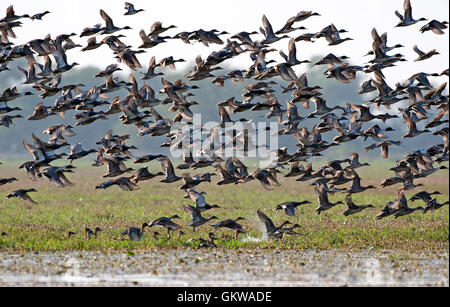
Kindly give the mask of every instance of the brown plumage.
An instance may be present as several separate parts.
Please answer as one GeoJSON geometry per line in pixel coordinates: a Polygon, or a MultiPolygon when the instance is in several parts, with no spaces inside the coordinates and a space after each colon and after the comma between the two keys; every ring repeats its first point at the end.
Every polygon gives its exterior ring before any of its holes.
{"type": "Polygon", "coordinates": [[[38,192],[33,188],[29,189],[21,189],[13,191],[7,195],[5,196],[8,198],[16,197],[17,198],[27,202],[27,203],[34,204],[38,204],[26,193],[34,192],[38,192]]]}

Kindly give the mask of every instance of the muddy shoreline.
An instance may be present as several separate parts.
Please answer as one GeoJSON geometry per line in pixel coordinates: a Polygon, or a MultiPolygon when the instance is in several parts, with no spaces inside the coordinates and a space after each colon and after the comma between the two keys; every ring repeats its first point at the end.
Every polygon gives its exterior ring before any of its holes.
{"type": "Polygon", "coordinates": [[[210,286],[220,287],[231,286],[271,286],[275,287],[306,286],[449,286],[449,251],[429,254],[420,253],[404,255],[396,252],[362,251],[355,252],[327,251],[274,251],[261,249],[245,251],[213,250],[164,250],[132,255],[125,253],[77,252],[38,253],[0,253],[0,286],[169,286],[182,287],[195,286],[199,287],[210,286]]]}

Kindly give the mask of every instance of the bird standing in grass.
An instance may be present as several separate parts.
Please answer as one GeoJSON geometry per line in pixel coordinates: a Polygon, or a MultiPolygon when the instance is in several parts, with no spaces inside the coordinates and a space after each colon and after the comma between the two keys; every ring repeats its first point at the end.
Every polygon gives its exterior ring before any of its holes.
{"type": "Polygon", "coordinates": [[[87,236],[88,240],[89,238],[90,240],[93,235],[95,239],[96,237],[97,239],[97,234],[102,231],[104,231],[100,228],[98,227],[97,226],[93,232],[90,228],[85,228],[85,232],[87,236]]]}

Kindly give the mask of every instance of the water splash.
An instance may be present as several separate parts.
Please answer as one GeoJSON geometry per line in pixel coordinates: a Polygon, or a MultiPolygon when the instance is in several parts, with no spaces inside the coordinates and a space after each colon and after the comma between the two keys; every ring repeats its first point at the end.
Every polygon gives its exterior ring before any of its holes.
{"type": "Polygon", "coordinates": [[[268,238],[267,234],[263,233],[262,237],[260,238],[253,237],[248,235],[241,240],[243,242],[260,242],[267,241],[268,239],[268,238]]]}

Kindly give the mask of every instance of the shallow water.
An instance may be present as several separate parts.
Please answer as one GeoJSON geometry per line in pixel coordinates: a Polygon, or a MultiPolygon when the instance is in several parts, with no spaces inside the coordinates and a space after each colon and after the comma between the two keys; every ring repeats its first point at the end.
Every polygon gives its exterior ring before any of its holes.
{"type": "Polygon", "coordinates": [[[328,251],[298,251],[294,250],[280,251],[258,249],[245,251],[207,250],[161,250],[139,254],[132,256],[122,253],[83,252],[33,253],[16,254],[0,253],[0,286],[189,286],[215,286],[219,287],[234,286],[361,286],[449,286],[449,271],[448,252],[428,254],[400,254],[395,252],[363,251],[354,252],[328,251]]]}

